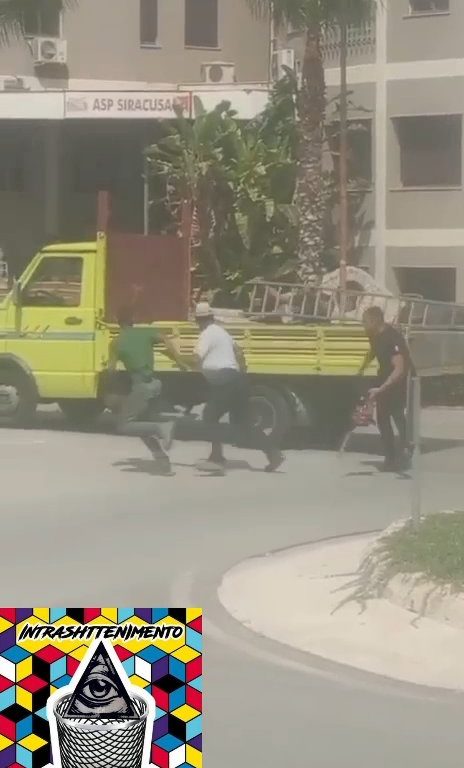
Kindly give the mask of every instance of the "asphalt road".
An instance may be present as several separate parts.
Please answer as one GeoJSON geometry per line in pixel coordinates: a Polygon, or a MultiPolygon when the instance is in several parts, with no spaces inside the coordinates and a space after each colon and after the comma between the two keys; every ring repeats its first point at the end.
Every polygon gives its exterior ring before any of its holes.
{"type": "MultiPolygon", "coordinates": [[[[409,513],[410,484],[407,479],[377,474],[374,437],[357,436],[344,458],[318,451],[290,452],[284,469],[271,477],[262,472],[263,458],[258,454],[229,451],[234,463],[225,479],[198,477],[192,467],[195,460],[206,455],[205,445],[179,442],[174,449],[176,478],[156,478],[150,473],[151,464],[137,440],[106,435],[65,432],[55,429],[32,431],[0,431],[1,553],[2,604],[79,605],[201,605],[205,610],[205,766],[213,768],[462,768],[464,745],[464,696],[406,686],[313,659],[257,637],[230,619],[218,603],[215,591],[222,575],[231,565],[251,555],[332,536],[376,530],[409,513]]],[[[425,452],[423,466],[424,510],[461,507],[464,495],[464,412],[432,411],[424,416],[425,452]]]]}

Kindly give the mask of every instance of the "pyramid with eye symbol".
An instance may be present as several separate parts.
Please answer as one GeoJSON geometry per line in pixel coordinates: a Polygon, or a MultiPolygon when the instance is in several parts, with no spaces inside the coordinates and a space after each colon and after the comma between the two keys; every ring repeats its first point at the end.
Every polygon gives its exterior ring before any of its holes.
{"type": "Polygon", "coordinates": [[[71,695],[63,716],[64,718],[107,719],[138,719],[138,715],[123,680],[116,670],[114,665],[103,643],[100,643],[97,647],[71,695]]]}

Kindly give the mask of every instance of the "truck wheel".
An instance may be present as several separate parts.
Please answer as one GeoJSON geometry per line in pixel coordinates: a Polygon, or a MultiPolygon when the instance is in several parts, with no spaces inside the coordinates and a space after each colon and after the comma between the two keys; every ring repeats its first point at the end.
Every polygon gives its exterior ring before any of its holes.
{"type": "Polygon", "coordinates": [[[79,427],[86,427],[90,426],[96,422],[98,418],[104,410],[103,404],[98,400],[88,400],[70,399],[58,401],[60,408],[67,420],[72,426],[79,427]]]}
{"type": "Polygon", "coordinates": [[[19,368],[0,367],[0,426],[7,427],[19,427],[24,428],[32,425],[37,407],[38,399],[34,383],[25,372],[19,368]]]}
{"type": "Polygon", "coordinates": [[[253,422],[264,430],[266,434],[271,435],[274,440],[280,442],[290,430],[292,426],[291,409],[284,395],[276,389],[265,385],[254,385],[252,389],[250,398],[252,415],[253,422]]]}

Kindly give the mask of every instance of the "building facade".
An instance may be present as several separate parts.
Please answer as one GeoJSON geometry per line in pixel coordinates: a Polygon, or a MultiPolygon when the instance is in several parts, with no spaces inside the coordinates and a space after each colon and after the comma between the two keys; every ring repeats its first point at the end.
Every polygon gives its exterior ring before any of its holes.
{"type": "Polygon", "coordinates": [[[159,137],[160,121],[175,117],[174,105],[181,103],[187,115],[194,117],[198,97],[207,109],[227,98],[244,120],[257,115],[267,101],[271,59],[269,21],[253,18],[244,0],[80,0],[60,14],[54,3],[42,2],[40,11],[32,10],[24,20],[25,35],[0,45],[0,246],[12,270],[19,271],[41,244],[50,239],[84,240],[95,235],[96,190],[111,190],[117,227],[139,232],[143,224],[142,150],[159,137]]]}
{"type": "MultiPolygon", "coordinates": [[[[359,236],[359,261],[382,283],[395,290],[423,295],[432,300],[456,300],[464,302],[464,198],[463,175],[464,55],[464,3],[460,0],[389,0],[377,3],[377,14],[363,28],[350,30],[349,81],[351,94],[352,152],[357,160],[357,171],[368,184],[359,236]]],[[[325,38],[326,76],[330,98],[339,93],[340,73],[337,67],[339,52],[336,36],[332,33],[325,38]]],[[[294,50],[297,69],[302,57],[302,40],[290,32],[284,45],[294,50]]]]}

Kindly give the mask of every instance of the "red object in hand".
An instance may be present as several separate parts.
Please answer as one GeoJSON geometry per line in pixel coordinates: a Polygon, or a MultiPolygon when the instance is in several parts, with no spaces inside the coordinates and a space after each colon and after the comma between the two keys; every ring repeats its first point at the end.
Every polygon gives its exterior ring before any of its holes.
{"type": "Polygon", "coordinates": [[[367,427],[375,423],[374,412],[375,407],[373,403],[368,401],[363,397],[356,407],[353,413],[352,420],[355,427],[367,427]]]}

